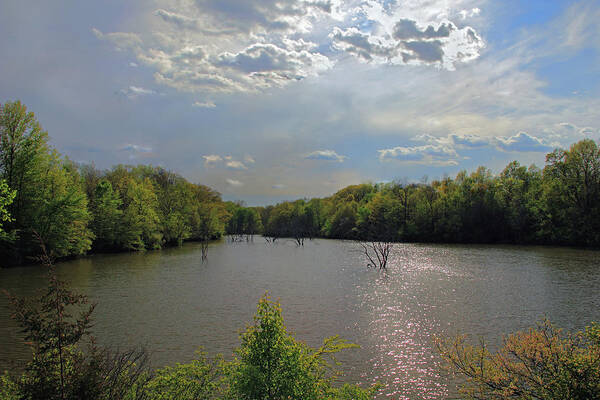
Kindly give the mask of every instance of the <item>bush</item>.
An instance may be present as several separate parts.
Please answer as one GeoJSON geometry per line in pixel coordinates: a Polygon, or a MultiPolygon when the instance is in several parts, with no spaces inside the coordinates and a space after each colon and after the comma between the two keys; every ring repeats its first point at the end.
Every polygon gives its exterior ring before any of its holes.
{"type": "Polygon", "coordinates": [[[470,399],[508,399],[579,400],[600,399],[600,325],[593,324],[584,331],[571,334],[565,334],[546,320],[527,331],[510,335],[503,340],[503,346],[495,353],[490,352],[483,342],[475,346],[467,344],[464,336],[460,336],[453,340],[437,341],[438,349],[452,371],[465,378],[465,382],[461,389],[461,393],[470,399]]]}

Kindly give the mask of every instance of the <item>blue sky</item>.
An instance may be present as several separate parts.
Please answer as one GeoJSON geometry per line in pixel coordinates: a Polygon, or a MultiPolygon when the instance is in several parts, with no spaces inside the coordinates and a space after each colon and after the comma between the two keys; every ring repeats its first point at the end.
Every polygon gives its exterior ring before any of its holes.
{"type": "Polygon", "coordinates": [[[26,0],[0,2],[0,102],[19,99],[34,111],[59,151],[77,162],[93,162],[101,169],[118,163],[162,165],[193,181],[214,187],[228,199],[241,199],[253,205],[303,197],[326,196],[347,185],[368,181],[433,179],[484,165],[498,173],[512,159],[543,166],[545,154],[555,147],[565,147],[585,137],[600,139],[600,4],[596,1],[346,0],[177,0],[80,2],[70,1],[36,2],[26,0]]]}

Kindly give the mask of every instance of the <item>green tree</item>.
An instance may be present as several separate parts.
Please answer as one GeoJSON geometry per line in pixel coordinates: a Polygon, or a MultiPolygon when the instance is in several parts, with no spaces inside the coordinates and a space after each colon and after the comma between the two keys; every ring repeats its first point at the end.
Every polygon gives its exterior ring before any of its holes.
{"type": "Polygon", "coordinates": [[[123,211],[121,211],[122,201],[119,197],[118,193],[114,192],[111,183],[106,180],[101,180],[96,186],[92,197],[91,206],[92,217],[91,228],[95,236],[94,248],[99,250],[115,248],[121,234],[121,228],[123,211]]]}
{"type": "Polygon", "coordinates": [[[4,229],[4,224],[12,222],[12,219],[9,212],[9,208],[13,201],[16,195],[15,191],[10,189],[4,180],[0,180],[0,241],[10,240],[12,235],[4,229]]]}
{"type": "Polygon", "coordinates": [[[122,245],[125,249],[132,250],[157,249],[161,247],[162,241],[162,235],[160,229],[160,219],[157,211],[158,203],[153,184],[148,177],[139,182],[130,177],[127,183],[127,189],[124,204],[125,209],[123,214],[125,229],[120,240],[122,245]]]}
{"type": "Polygon", "coordinates": [[[543,172],[546,182],[548,205],[553,227],[561,233],[556,239],[570,244],[591,245],[600,245],[600,207],[598,200],[600,193],[600,149],[593,140],[585,139],[572,145],[569,150],[558,149],[546,156],[547,165],[543,172]]]}
{"type": "Polygon", "coordinates": [[[45,163],[49,149],[47,144],[48,138],[47,132],[43,131],[33,112],[27,111],[27,107],[18,101],[8,102],[0,106],[0,172],[10,189],[18,191],[9,211],[19,227],[23,211],[27,210],[29,204],[36,196],[37,186],[41,173],[40,167],[45,163]]]}
{"type": "Polygon", "coordinates": [[[319,349],[312,349],[289,334],[284,324],[279,303],[271,302],[266,294],[259,302],[253,325],[248,326],[245,332],[241,334],[242,345],[236,351],[236,358],[224,369],[229,389],[228,398],[252,400],[311,400],[340,398],[340,393],[356,393],[367,398],[373,391],[354,387],[334,388],[333,383],[336,374],[326,358],[344,349],[357,347],[335,336],[326,339],[319,349]]]}
{"type": "Polygon", "coordinates": [[[220,388],[220,383],[222,370],[222,366],[218,359],[214,360],[209,360],[205,353],[199,352],[198,358],[189,363],[166,367],[159,369],[144,389],[147,394],[148,400],[208,400],[213,399],[220,388]]]}
{"type": "Polygon", "coordinates": [[[73,383],[70,365],[73,358],[73,346],[78,343],[83,336],[89,333],[91,322],[90,318],[95,306],[89,305],[86,297],[74,293],[69,290],[64,282],[58,279],[48,257],[45,255],[44,261],[48,268],[49,282],[45,293],[32,303],[24,299],[9,296],[13,309],[12,318],[21,326],[25,341],[31,342],[33,359],[28,365],[24,375],[18,384],[22,399],[60,399],[75,398],[69,392],[73,391],[73,383]],[[74,319],[72,313],[74,309],[81,309],[78,317],[74,319]]]}
{"type": "MultiPolygon", "coordinates": [[[[44,169],[44,179],[39,182],[38,191],[32,208],[28,212],[26,223],[29,230],[39,234],[52,255],[56,257],[61,257],[73,255],[81,255],[87,252],[91,247],[93,235],[88,227],[90,216],[88,209],[88,200],[83,189],[78,171],[71,162],[61,160],[57,153],[52,153],[44,169]]],[[[35,238],[28,247],[36,247],[35,238]]]]}
{"type": "Polygon", "coordinates": [[[16,195],[9,209],[13,222],[7,224],[9,230],[16,232],[17,238],[15,245],[4,258],[19,262],[28,256],[37,256],[39,249],[38,243],[31,233],[37,232],[43,239],[51,253],[57,256],[63,256],[83,254],[90,248],[92,236],[88,228],[89,215],[87,211],[87,199],[77,170],[71,162],[61,159],[58,153],[50,148],[47,143],[48,137],[32,112],[28,112],[26,107],[17,101],[0,106],[0,178],[5,179],[10,189],[16,191],[16,195]]]}

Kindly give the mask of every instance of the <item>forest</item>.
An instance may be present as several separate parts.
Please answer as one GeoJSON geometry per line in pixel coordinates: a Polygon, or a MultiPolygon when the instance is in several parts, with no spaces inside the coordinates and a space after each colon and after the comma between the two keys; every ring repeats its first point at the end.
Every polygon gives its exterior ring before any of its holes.
{"type": "Polygon", "coordinates": [[[600,149],[594,140],[584,139],[566,149],[559,149],[547,154],[544,168],[522,166],[518,161],[511,162],[497,176],[484,166],[473,172],[461,171],[457,176],[417,183],[397,181],[386,183],[365,183],[349,186],[326,198],[303,199],[262,207],[246,207],[240,202],[224,202],[219,193],[204,185],[190,182],[180,175],[160,167],[120,165],[102,171],[89,164],[80,165],[59,154],[49,143],[49,136],[31,111],[18,100],[0,105],[0,258],[4,266],[27,263],[39,256],[41,240],[54,258],[74,257],[92,252],[139,251],[180,244],[187,240],[207,241],[217,239],[227,234],[240,238],[262,233],[270,242],[282,238],[293,238],[301,245],[304,240],[316,237],[377,241],[488,243],[542,244],[596,247],[600,246],[600,149]]]}

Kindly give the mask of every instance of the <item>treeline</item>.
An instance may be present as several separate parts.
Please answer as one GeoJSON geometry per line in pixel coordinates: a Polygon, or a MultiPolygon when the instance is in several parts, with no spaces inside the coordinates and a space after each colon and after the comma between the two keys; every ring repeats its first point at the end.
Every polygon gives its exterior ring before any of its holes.
{"type": "Polygon", "coordinates": [[[600,247],[600,149],[593,140],[586,139],[572,145],[569,150],[558,149],[547,155],[544,169],[522,166],[516,161],[512,162],[497,176],[483,166],[470,174],[463,170],[453,179],[448,177],[428,183],[410,184],[399,182],[352,185],[327,198],[286,202],[273,206],[256,208],[264,227],[263,234],[272,238],[291,237],[296,239],[317,237],[366,240],[436,242],[544,244],[588,246],[600,247]]]}
{"type": "Polygon", "coordinates": [[[222,201],[220,194],[208,187],[188,182],[183,177],[159,167],[120,165],[101,172],[90,165],[78,165],[61,155],[48,144],[48,135],[24,105],[17,101],[0,105],[0,258],[2,266],[27,262],[39,254],[41,241],[54,257],[78,256],[91,251],[135,251],[179,244],[186,240],[208,241],[228,234],[243,238],[260,232],[271,239],[291,236],[301,245],[304,239],[316,237],[389,241],[544,244],[600,247],[600,149],[594,141],[586,139],[572,145],[569,150],[558,149],[547,155],[544,169],[522,166],[516,161],[512,162],[497,176],[484,166],[469,174],[463,170],[455,177],[416,184],[399,182],[352,185],[327,198],[293,201],[265,207],[244,207],[240,204],[222,201]]]}
{"type": "Polygon", "coordinates": [[[222,201],[220,194],[208,187],[186,181],[183,177],[159,167],[120,165],[105,171],[100,171],[90,165],[78,165],[61,155],[48,144],[48,136],[34,116],[19,101],[0,105],[0,258],[2,266],[27,262],[39,255],[41,241],[55,258],[81,255],[91,251],[132,251],[160,248],[167,245],[179,244],[186,240],[198,240],[205,241],[221,237],[225,232],[231,216],[240,206],[222,201]]]}

